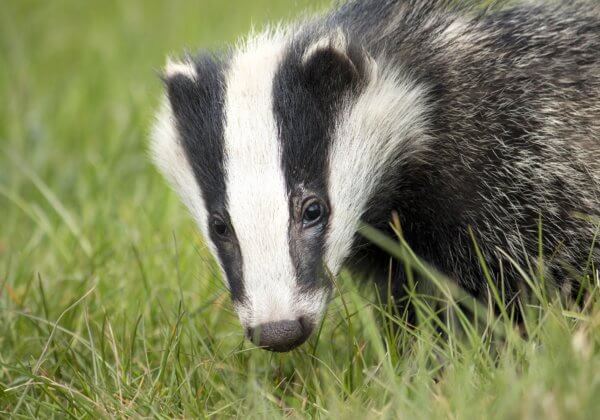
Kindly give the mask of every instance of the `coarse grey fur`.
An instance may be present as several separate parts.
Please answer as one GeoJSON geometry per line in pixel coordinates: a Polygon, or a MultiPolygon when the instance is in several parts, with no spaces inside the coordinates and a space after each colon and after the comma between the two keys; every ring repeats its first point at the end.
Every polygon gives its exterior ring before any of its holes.
{"type": "MultiPolygon", "coordinates": [[[[390,169],[363,218],[385,230],[391,211],[398,212],[405,237],[417,254],[457,281],[476,296],[484,295],[486,286],[469,231],[470,226],[496,280],[503,274],[506,295],[509,301],[523,280],[505,254],[525,269],[536,262],[539,254],[539,227],[541,223],[547,277],[563,288],[572,290],[573,281],[594,263],[600,267],[600,254],[597,244],[592,252],[600,214],[600,10],[596,2],[531,3],[509,7],[498,5],[485,10],[454,2],[411,0],[407,1],[385,0],[381,1],[351,1],[327,18],[328,26],[342,28],[352,42],[357,43],[379,62],[388,61],[428,87],[429,116],[429,146],[416,157],[390,169]]],[[[369,271],[384,266],[386,257],[377,253],[361,255],[362,249],[359,245],[353,259],[360,270],[365,263],[369,271]]],[[[403,287],[404,269],[398,268],[395,286],[403,287]]]]}

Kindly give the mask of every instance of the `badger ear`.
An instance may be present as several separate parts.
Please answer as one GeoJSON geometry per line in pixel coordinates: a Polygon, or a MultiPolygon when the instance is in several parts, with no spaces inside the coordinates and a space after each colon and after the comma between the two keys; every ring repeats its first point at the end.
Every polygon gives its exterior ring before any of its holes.
{"type": "Polygon", "coordinates": [[[168,100],[175,115],[182,115],[189,118],[193,113],[198,112],[198,105],[197,103],[200,99],[197,69],[191,59],[185,59],[182,61],[176,61],[168,57],[162,76],[168,100]]]}
{"type": "Polygon", "coordinates": [[[200,120],[214,109],[220,96],[220,78],[221,70],[220,63],[210,55],[204,54],[193,59],[187,58],[181,61],[175,61],[168,59],[162,76],[165,86],[167,97],[175,116],[182,121],[199,123],[200,120]]]}
{"type": "Polygon", "coordinates": [[[338,28],[327,36],[320,39],[308,47],[302,57],[302,66],[307,84],[319,94],[341,92],[358,86],[366,80],[372,60],[364,50],[359,46],[348,42],[346,35],[338,28]]]}

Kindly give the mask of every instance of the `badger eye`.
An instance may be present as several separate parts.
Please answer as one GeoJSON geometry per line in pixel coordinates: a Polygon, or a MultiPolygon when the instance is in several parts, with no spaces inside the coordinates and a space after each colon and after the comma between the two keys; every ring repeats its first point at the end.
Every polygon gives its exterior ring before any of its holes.
{"type": "Polygon", "coordinates": [[[214,217],[211,223],[211,227],[214,233],[218,236],[224,238],[228,237],[229,233],[229,228],[226,222],[222,219],[219,217],[214,217]]]}
{"type": "Polygon", "coordinates": [[[304,227],[309,227],[314,225],[318,223],[323,217],[325,213],[325,209],[323,205],[316,199],[308,200],[303,207],[302,218],[302,222],[304,227]]]}

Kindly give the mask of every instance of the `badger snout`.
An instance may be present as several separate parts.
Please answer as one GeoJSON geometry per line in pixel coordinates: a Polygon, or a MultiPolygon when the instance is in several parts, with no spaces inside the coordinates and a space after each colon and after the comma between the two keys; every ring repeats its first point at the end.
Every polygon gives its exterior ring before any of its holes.
{"type": "Polygon", "coordinates": [[[286,320],[266,323],[253,327],[248,327],[246,331],[248,338],[256,345],[275,352],[286,352],[292,350],[306,341],[311,334],[314,328],[314,324],[304,317],[301,317],[295,320],[286,320]]]}

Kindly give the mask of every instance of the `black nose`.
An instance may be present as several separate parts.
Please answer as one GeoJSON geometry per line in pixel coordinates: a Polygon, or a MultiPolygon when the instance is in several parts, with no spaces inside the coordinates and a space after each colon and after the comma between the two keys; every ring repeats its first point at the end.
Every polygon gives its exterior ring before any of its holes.
{"type": "Polygon", "coordinates": [[[289,320],[265,323],[253,328],[247,328],[248,338],[255,344],[268,350],[278,352],[286,352],[304,343],[311,333],[313,328],[312,324],[303,318],[295,320],[289,320]]]}

